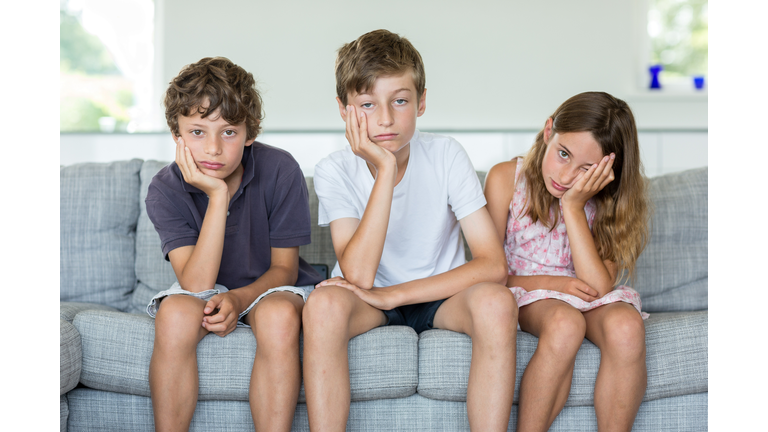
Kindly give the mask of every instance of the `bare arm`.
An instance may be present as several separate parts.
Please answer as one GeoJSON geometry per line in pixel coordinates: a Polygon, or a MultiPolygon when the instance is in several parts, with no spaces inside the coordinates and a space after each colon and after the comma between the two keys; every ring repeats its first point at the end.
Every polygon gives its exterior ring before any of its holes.
{"type": "Polygon", "coordinates": [[[398,171],[397,162],[394,154],[370,141],[367,129],[367,119],[364,113],[360,113],[359,120],[354,106],[348,106],[345,112],[346,136],[354,153],[375,167],[376,172],[374,185],[363,215],[359,221],[353,218],[344,218],[332,221],[330,225],[334,249],[341,269],[346,279],[360,287],[372,288],[383,250],[398,171]]]}
{"type": "MultiPolygon", "coordinates": [[[[487,176],[484,191],[486,197],[488,210],[502,245],[505,240],[510,206],[515,190],[515,176],[517,165],[517,157],[508,162],[503,162],[492,167],[487,176]]],[[[508,275],[505,284],[510,287],[521,287],[528,291],[543,289],[553,290],[577,296],[588,302],[596,300],[598,292],[590,287],[585,283],[577,279],[563,276],[549,276],[545,275],[527,276],[508,275]]]]}
{"type": "Polygon", "coordinates": [[[494,282],[503,284],[506,276],[506,264],[501,246],[495,234],[493,223],[484,206],[460,221],[461,226],[473,256],[473,260],[449,271],[430,277],[407,282],[402,284],[374,289],[362,289],[350,281],[335,277],[318,285],[338,285],[351,290],[369,304],[382,310],[389,310],[403,305],[420,303],[448,298],[464,289],[481,282],[494,282]]]}
{"type": "Polygon", "coordinates": [[[588,199],[592,197],[614,179],[612,167],[613,159],[612,155],[603,158],[597,166],[592,166],[577,181],[575,185],[562,196],[563,210],[576,276],[598,292],[598,297],[602,297],[613,289],[619,267],[614,262],[607,260],[602,260],[598,254],[592,233],[589,227],[584,207],[588,199]]]}
{"type": "Polygon", "coordinates": [[[213,288],[217,279],[223,248],[226,224],[226,220],[230,197],[227,185],[224,181],[206,175],[199,171],[190,152],[185,147],[182,139],[178,138],[176,153],[176,161],[185,181],[206,193],[209,197],[209,201],[196,245],[180,247],[169,252],[168,256],[179,283],[186,290],[193,292],[201,292],[213,288]]]}

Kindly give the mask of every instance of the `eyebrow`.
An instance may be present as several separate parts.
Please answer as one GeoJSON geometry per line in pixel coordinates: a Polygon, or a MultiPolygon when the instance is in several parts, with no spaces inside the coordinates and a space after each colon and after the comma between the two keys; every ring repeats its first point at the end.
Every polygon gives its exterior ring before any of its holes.
{"type": "MultiPolygon", "coordinates": [[[[400,89],[393,91],[392,94],[395,94],[399,93],[403,91],[411,92],[411,89],[407,88],[400,88],[400,89]]],[[[371,96],[371,93],[367,91],[359,93],[358,92],[357,96],[371,96]]]]}

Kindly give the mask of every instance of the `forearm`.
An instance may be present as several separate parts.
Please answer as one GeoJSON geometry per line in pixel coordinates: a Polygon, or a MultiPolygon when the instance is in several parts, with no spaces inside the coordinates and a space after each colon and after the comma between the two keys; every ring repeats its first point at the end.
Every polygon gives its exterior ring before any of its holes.
{"type": "Polygon", "coordinates": [[[196,244],[178,276],[180,285],[188,291],[199,292],[214,288],[217,279],[221,261],[226,225],[226,216],[228,204],[228,196],[226,195],[209,196],[209,203],[196,244]]]}
{"type": "Polygon", "coordinates": [[[531,276],[507,275],[507,279],[506,286],[511,287],[519,287],[523,288],[527,291],[542,290],[552,290],[559,291],[559,288],[562,284],[562,280],[568,276],[533,275],[531,276]]]}
{"type": "Polygon", "coordinates": [[[371,194],[360,222],[339,257],[339,264],[345,278],[358,286],[368,288],[372,287],[381,258],[386,237],[393,196],[394,185],[397,171],[395,166],[379,170],[371,194]]]}
{"type": "Polygon", "coordinates": [[[597,291],[600,298],[612,290],[615,282],[615,273],[613,276],[599,255],[583,208],[573,209],[564,206],[564,215],[576,277],[597,291]]]}
{"type": "Polygon", "coordinates": [[[298,278],[298,265],[292,268],[285,266],[279,266],[273,265],[260,277],[252,283],[237,289],[230,290],[229,293],[236,298],[241,308],[236,312],[240,313],[257,298],[266,291],[270,289],[282,286],[294,286],[298,278]]]}
{"type": "Polygon", "coordinates": [[[392,290],[394,307],[411,304],[416,304],[448,298],[469,287],[482,282],[490,282],[503,284],[504,276],[506,272],[506,264],[502,258],[492,257],[479,257],[449,271],[433,276],[408,282],[383,289],[392,290]]]}

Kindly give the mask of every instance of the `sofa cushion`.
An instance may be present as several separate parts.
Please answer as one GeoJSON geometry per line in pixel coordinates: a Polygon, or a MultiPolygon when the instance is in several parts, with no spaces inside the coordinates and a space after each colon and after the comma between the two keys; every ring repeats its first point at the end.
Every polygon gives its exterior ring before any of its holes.
{"type": "Polygon", "coordinates": [[[632,285],[641,295],[643,310],[649,312],[684,311],[708,309],[708,168],[705,167],[651,178],[649,192],[653,204],[649,243],[638,260],[636,279],[632,285]]]}
{"type": "Polygon", "coordinates": [[[152,160],[148,160],[143,163],[140,173],[140,186],[138,198],[140,211],[137,224],[136,237],[136,249],[135,272],[139,283],[132,297],[128,311],[135,313],[145,312],[150,299],[157,293],[170,287],[177,280],[169,261],[166,261],[162,253],[160,238],[147,214],[145,201],[149,184],[156,173],[169,163],[152,160]]]}
{"type": "Polygon", "coordinates": [[[77,330],[72,323],[64,319],[60,319],[60,395],[63,395],[77,386],[80,378],[82,362],[82,354],[81,339],[77,330]]]}
{"type": "MultiPolygon", "coordinates": [[[[644,401],[689,394],[708,392],[708,311],[676,313],[654,313],[645,321],[648,380],[644,401]]],[[[465,401],[471,355],[471,340],[467,335],[443,330],[430,330],[422,333],[419,340],[419,381],[417,393],[427,398],[452,401],[465,401]]],[[[571,389],[566,406],[593,406],[594,387],[600,360],[600,350],[586,339],[577,354],[571,389]]],[[[514,400],[518,402],[518,390],[523,373],[537,346],[538,338],[518,330],[517,349],[516,382],[514,400]]]]}
{"type": "Polygon", "coordinates": [[[135,230],[139,212],[139,170],[143,161],[135,160],[110,163],[86,163],[60,167],[60,301],[90,302],[108,305],[124,311],[127,307],[130,293],[134,290],[136,279],[134,270],[135,254],[135,230]]]}
{"type": "Polygon", "coordinates": [[[301,257],[310,264],[326,264],[328,267],[329,275],[336,263],[336,258],[330,234],[330,227],[320,227],[318,224],[318,206],[319,202],[314,187],[313,177],[305,177],[309,194],[309,202],[312,232],[311,233],[311,244],[300,246],[299,252],[301,257]]]}
{"type": "Polygon", "coordinates": [[[60,319],[65,320],[71,323],[79,312],[86,310],[95,310],[118,311],[118,309],[109,306],[92,303],[70,302],[60,302],[60,319]]]}
{"type": "MultiPolygon", "coordinates": [[[[74,324],[82,338],[83,365],[80,380],[84,385],[96,389],[149,397],[148,372],[154,341],[154,320],[147,315],[100,311],[83,311],[75,317],[74,324]]],[[[387,398],[405,397],[415,393],[417,382],[417,335],[411,328],[400,326],[389,326],[375,329],[352,339],[349,345],[351,395],[353,401],[387,398]]],[[[200,382],[199,400],[248,400],[248,388],[256,347],[255,339],[250,328],[238,328],[224,338],[209,333],[198,345],[197,352],[200,382]]],[[[305,401],[303,385],[299,401],[305,401]]]]}

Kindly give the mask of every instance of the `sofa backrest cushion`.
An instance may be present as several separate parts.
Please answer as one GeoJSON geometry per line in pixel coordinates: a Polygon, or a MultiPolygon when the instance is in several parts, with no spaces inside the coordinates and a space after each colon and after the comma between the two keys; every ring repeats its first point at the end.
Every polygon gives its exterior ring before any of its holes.
{"type": "Polygon", "coordinates": [[[643,310],[649,312],[688,311],[708,309],[708,167],[695,169],[651,178],[649,194],[653,204],[649,243],[637,261],[636,278],[633,286],[641,295],[643,310]]]}
{"type": "Polygon", "coordinates": [[[86,163],[60,167],[60,301],[97,303],[123,310],[127,309],[131,293],[137,283],[134,270],[135,252],[135,230],[139,213],[139,171],[142,165],[141,159],[108,163],[86,163]]]}

